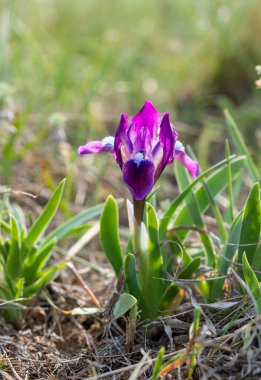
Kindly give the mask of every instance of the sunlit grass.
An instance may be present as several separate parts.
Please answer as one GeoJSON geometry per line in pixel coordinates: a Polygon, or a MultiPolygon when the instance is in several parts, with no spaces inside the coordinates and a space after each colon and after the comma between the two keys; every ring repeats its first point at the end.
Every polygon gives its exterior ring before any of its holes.
{"type": "Polygon", "coordinates": [[[5,1],[2,7],[1,16],[2,26],[0,43],[2,60],[0,66],[2,79],[10,82],[16,87],[25,106],[35,112],[47,113],[54,109],[86,113],[93,112],[94,105],[98,102],[104,107],[103,112],[119,112],[125,103],[134,108],[147,97],[157,101],[158,106],[170,107],[196,97],[199,108],[213,102],[212,98],[218,90],[224,90],[237,100],[244,98],[244,91],[256,77],[253,68],[261,59],[260,41],[256,38],[261,33],[259,0],[252,0],[247,2],[203,1],[164,1],[160,2],[144,0],[140,1],[62,1],[34,0],[29,2],[13,1],[5,1]]]}

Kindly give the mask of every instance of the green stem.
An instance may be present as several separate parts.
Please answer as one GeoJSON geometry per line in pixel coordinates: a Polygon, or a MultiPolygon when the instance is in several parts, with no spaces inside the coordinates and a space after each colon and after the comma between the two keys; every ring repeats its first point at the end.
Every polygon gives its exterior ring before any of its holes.
{"type": "Polygon", "coordinates": [[[134,233],[133,240],[135,251],[139,258],[141,259],[140,254],[141,254],[141,250],[140,231],[141,223],[143,219],[144,208],[145,204],[145,197],[144,199],[139,201],[134,199],[133,198],[134,212],[134,233]]]}

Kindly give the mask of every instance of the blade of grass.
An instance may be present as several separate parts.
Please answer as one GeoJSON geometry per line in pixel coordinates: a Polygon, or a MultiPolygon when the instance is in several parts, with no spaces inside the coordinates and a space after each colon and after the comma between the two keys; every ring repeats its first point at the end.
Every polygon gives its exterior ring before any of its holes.
{"type": "Polygon", "coordinates": [[[236,123],[227,109],[224,110],[225,120],[227,125],[232,139],[238,151],[241,155],[245,155],[247,156],[247,160],[246,165],[248,169],[250,175],[254,182],[255,181],[260,181],[260,176],[257,168],[253,160],[245,143],[236,123]]]}
{"type": "Polygon", "coordinates": [[[231,223],[234,218],[233,213],[234,208],[233,189],[232,180],[231,163],[229,159],[230,153],[230,149],[228,140],[226,138],[226,158],[228,162],[227,169],[228,190],[229,200],[229,204],[230,220],[231,223]]]}

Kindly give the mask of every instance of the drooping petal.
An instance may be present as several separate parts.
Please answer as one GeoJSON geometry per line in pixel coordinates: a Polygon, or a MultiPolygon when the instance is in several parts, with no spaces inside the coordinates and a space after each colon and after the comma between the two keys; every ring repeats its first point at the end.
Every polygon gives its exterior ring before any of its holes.
{"type": "MultiPolygon", "coordinates": [[[[122,151],[123,145],[123,140],[125,141],[126,140],[128,124],[128,115],[125,113],[121,113],[121,118],[115,135],[114,148],[115,158],[117,162],[120,166],[122,169],[123,163],[122,151]]],[[[126,150],[131,149],[131,146],[128,146],[128,142],[127,140],[125,145],[124,143],[124,149],[126,153],[126,150]]],[[[129,144],[131,144],[130,141],[129,144]]]]}
{"type": "MultiPolygon", "coordinates": [[[[155,181],[156,181],[168,163],[172,153],[174,149],[174,145],[175,143],[173,130],[169,120],[169,114],[166,112],[163,116],[160,127],[159,140],[160,143],[162,147],[162,157],[158,165],[156,170],[155,181]]],[[[157,149],[159,150],[158,146],[157,149]]]]}
{"type": "Polygon", "coordinates": [[[183,145],[180,141],[176,141],[176,142],[174,150],[174,155],[177,160],[185,167],[194,178],[198,176],[199,170],[199,163],[193,160],[186,154],[185,149],[183,145]]]}
{"type": "Polygon", "coordinates": [[[112,153],[114,152],[114,137],[110,136],[107,137],[105,137],[102,141],[98,140],[92,141],[83,146],[78,147],[78,154],[82,155],[83,154],[97,154],[105,152],[112,153]]]}
{"type": "Polygon", "coordinates": [[[153,187],[154,183],[154,179],[155,167],[153,162],[149,160],[144,160],[140,157],[136,155],[134,159],[129,160],[124,164],[122,169],[123,175],[123,179],[135,200],[142,200],[149,194],[153,187]]]}
{"type": "Polygon", "coordinates": [[[141,127],[146,127],[150,132],[150,137],[153,141],[155,139],[156,133],[160,123],[160,115],[158,111],[156,110],[151,102],[147,100],[144,105],[138,113],[134,116],[132,120],[133,124],[131,134],[131,141],[133,137],[141,127]]]}

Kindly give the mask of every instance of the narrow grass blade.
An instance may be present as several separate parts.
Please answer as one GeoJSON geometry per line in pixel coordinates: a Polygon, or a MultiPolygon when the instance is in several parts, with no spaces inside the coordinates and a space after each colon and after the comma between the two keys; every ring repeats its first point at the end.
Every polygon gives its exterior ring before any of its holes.
{"type": "Polygon", "coordinates": [[[227,170],[228,189],[229,201],[230,223],[234,218],[233,213],[234,215],[234,207],[233,190],[232,179],[231,164],[229,160],[230,153],[230,149],[228,140],[226,140],[226,157],[228,161],[227,170]]]}
{"type": "MultiPolygon", "coordinates": [[[[171,304],[173,300],[178,294],[180,290],[180,287],[173,282],[167,287],[161,299],[161,307],[163,310],[168,308],[171,304]]],[[[188,279],[196,272],[199,267],[201,263],[201,259],[199,258],[195,258],[187,265],[183,269],[178,275],[177,278],[181,280],[182,279],[188,279]]]]}
{"type": "Polygon", "coordinates": [[[51,239],[56,238],[58,242],[69,235],[70,235],[72,231],[84,225],[84,223],[85,223],[93,218],[100,216],[102,212],[104,205],[105,204],[99,204],[95,206],[87,209],[76,215],[65,222],[53,230],[50,234],[46,236],[42,243],[43,244],[44,244],[48,241],[53,240],[51,239]]]}
{"type": "Polygon", "coordinates": [[[153,373],[151,379],[152,380],[158,380],[161,368],[163,363],[163,359],[165,352],[165,347],[161,347],[161,348],[158,353],[153,369],[153,373]]]}
{"type": "Polygon", "coordinates": [[[142,368],[147,361],[149,357],[150,356],[146,353],[140,361],[136,366],[134,370],[128,380],[136,380],[140,378],[139,375],[140,372],[142,368]]]}
{"type": "Polygon", "coordinates": [[[189,264],[185,266],[179,274],[178,277],[180,279],[187,279],[191,278],[192,275],[196,272],[199,267],[201,263],[201,259],[199,258],[194,258],[189,264]]]}
{"type": "Polygon", "coordinates": [[[228,110],[224,110],[226,124],[227,124],[231,137],[239,153],[239,154],[248,156],[247,157],[246,166],[247,166],[249,173],[253,181],[258,181],[260,180],[260,176],[257,168],[250,154],[248,149],[238,128],[238,127],[235,122],[228,110]]]}

